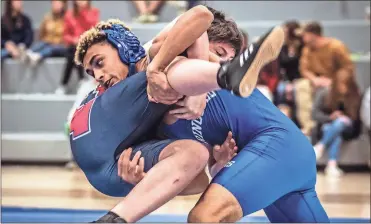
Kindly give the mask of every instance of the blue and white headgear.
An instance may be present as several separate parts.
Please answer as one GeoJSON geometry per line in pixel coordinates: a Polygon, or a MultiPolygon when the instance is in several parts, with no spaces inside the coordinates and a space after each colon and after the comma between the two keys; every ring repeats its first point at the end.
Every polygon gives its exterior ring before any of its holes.
{"type": "Polygon", "coordinates": [[[129,67],[129,71],[128,76],[130,76],[136,73],[136,66],[135,68],[136,63],[146,56],[146,53],[144,49],[141,45],[138,39],[130,30],[123,26],[119,24],[113,24],[110,28],[102,30],[106,35],[107,41],[115,47],[118,51],[121,61],[129,67]]]}

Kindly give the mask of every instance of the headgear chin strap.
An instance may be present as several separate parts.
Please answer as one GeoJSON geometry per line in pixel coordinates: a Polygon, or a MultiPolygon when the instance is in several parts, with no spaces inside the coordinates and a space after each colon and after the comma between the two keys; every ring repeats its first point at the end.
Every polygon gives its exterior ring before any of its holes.
{"type": "Polygon", "coordinates": [[[129,30],[123,26],[118,24],[114,24],[111,28],[103,30],[106,35],[108,42],[114,46],[118,51],[121,61],[125,64],[129,66],[129,72],[128,77],[136,73],[136,63],[146,56],[146,53],[144,49],[141,45],[137,37],[129,30]]]}

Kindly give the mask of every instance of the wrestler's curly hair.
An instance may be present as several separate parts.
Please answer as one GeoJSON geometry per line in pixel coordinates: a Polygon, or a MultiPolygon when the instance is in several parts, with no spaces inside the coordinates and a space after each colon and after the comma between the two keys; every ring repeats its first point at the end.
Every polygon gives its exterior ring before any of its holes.
{"type": "Polygon", "coordinates": [[[123,26],[128,29],[129,29],[125,24],[125,23],[118,19],[108,19],[110,20],[100,22],[90,29],[86,31],[80,36],[76,49],[74,59],[76,65],[82,65],[83,60],[87,51],[92,45],[106,41],[106,35],[102,30],[110,28],[113,25],[118,24],[123,26]]]}

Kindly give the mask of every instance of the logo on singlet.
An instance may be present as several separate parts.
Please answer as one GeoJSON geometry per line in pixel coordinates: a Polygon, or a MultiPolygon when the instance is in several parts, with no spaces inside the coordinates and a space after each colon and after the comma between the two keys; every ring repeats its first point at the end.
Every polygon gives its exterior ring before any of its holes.
{"type": "MultiPolygon", "coordinates": [[[[205,141],[202,133],[202,129],[203,113],[202,116],[199,118],[191,121],[192,131],[193,134],[195,138],[199,141],[203,143],[206,143],[206,141],[205,141]]],[[[206,101],[207,103],[213,98],[217,95],[216,94],[215,92],[209,92],[207,95],[206,101]]]]}
{"type": "Polygon", "coordinates": [[[236,162],[232,160],[233,161],[229,161],[224,167],[230,167],[236,162]]]}
{"type": "Polygon", "coordinates": [[[194,120],[193,119],[191,123],[192,127],[192,132],[195,138],[201,142],[206,143],[206,141],[204,139],[202,132],[202,116],[199,118],[194,120]]]}
{"type": "Polygon", "coordinates": [[[88,94],[81,105],[77,108],[73,116],[70,127],[70,135],[72,136],[72,140],[76,140],[84,136],[85,136],[91,132],[91,114],[92,108],[97,97],[103,94],[105,90],[102,86],[98,86],[95,90],[88,94]]]}

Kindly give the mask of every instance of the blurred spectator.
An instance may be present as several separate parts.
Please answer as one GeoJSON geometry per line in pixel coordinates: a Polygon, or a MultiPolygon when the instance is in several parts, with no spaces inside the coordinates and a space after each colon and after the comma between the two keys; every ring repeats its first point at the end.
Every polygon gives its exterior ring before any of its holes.
{"type": "Polygon", "coordinates": [[[161,0],[157,0],[159,1],[133,1],[134,5],[135,5],[137,10],[139,14],[139,16],[134,19],[136,22],[145,23],[153,23],[158,21],[159,20],[158,16],[158,12],[165,1],[161,0]]]}
{"type": "Polygon", "coordinates": [[[248,45],[248,36],[246,32],[244,30],[240,29],[240,31],[243,37],[243,41],[241,49],[241,52],[245,51],[248,45]]]}
{"type": "MultiPolygon", "coordinates": [[[[371,115],[370,106],[370,99],[371,95],[370,88],[369,86],[368,88],[364,94],[363,96],[360,114],[362,123],[364,124],[368,132],[369,136],[369,141],[371,144],[371,129],[370,120],[371,115]]],[[[369,161],[369,167],[371,167],[371,158],[369,161]]]]}
{"type": "Polygon", "coordinates": [[[273,94],[276,90],[279,80],[279,71],[280,71],[278,59],[277,59],[264,66],[260,72],[257,84],[257,88],[271,101],[273,102],[274,98],[273,99],[273,94]]]}
{"type": "Polygon", "coordinates": [[[361,97],[359,91],[352,74],[343,72],[335,76],[330,87],[324,88],[317,91],[313,107],[313,117],[318,123],[318,136],[320,140],[314,147],[317,159],[321,157],[325,149],[328,149],[329,153],[329,160],[325,170],[326,174],[333,176],[339,176],[343,173],[337,166],[338,153],[341,145],[342,139],[349,140],[358,136],[361,128],[359,116],[359,109],[361,97]]]}
{"type": "Polygon", "coordinates": [[[362,100],[361,113],[361,119],[363,123],[366,127],[369,133],[370,143],[371,141],[371,133],[370,116],[370,97],[371,95],[370,88],[369,86],[365,93],[362,100]]]}
{"type": "Polygon", "coordinates": [[[28,16],[23,13],[23,2],[14,0],[7,0],[5,3],[5,12],[1,19],[1,61],[5,58],[11,57],[15,59],[25,60],[25,49],[29,47],[32,43],[33,39],[33,33],[31,21],[28,16]]]}
{"type": "Polygon", "coordinates": [[[326,87],[330,86],[332,79],[342,73],[349,73],[353,74],[354,66],[350,57],[350,53],[345,45],[340,41],[335,39],[322,36],[322,28],[320,24],[316,22],[312,22],[307,24],[303,32],[303,40],[305,44],[300,62],[300,69],[303,76],[309,79],[315,88],[322,87],[326,87]]]}
{"type": "Polygon", "coordinates": [[[310,113],[312,106],[312,94],[316,89],[329,86],[334,78],[342,73],[346,73],[353,74],[354,66],[351,60],[349,52],[346,46],[340,41],[333,38],[324,37],[322,34],[322,26],[317,22],[309,22],[304,28],[302,35],[305,46],[302,51],[302,55],[300,59],[300,73],[304,79],[302,79],[296,82],[296,98],[297,116],[302,126],[303,132],[308,135],[315,124],[311,118],[310,113]]]}
{"type": "Polygon", "coordinates": [[[64,16],[67,9],[67,0],[52,0],[52,11],[45,16],[41,24],[39,34],[39,41],[33,44],[31,48],[27,52],[27,57],[33,66],[37,65],[41,60],[47,57],[64,56],[66,52],[66,48],[63,44],[63,38],[64,16]]]}
{"type": "Polygon", "coordinates": [[[61,85],[56,91],[56,94],[65,94],[67,85],[69,81],[74,66],[78,71],[80,81],[84,79],[84,72],[82,67],[77,67],[73,61],[76,48],[76,44],[78,43],[79,37],[82,33],[92,27],[98,22],[99,18],[99,10],[91,6],[91,1],[87,0],[84,1],[80,0],[73,0],[73,9],[67,11],[64,21],[64,32],[63,36],[64,42],[67,47],[66,58],[66,64],[61,85]]]}
{"type": "Polygon", "coordinates": [[[293,20],[294,21],[289,21],[284,24],[285,36],[285,41],[278,59],[280,67],[281,79],[277,87],[275,95],[275,104],[288,116],[293,119],[294,122],[298,124],[296,119],[295,102],[295,80],[301,78],[299,67],[299,63],[303,47],[303,42],[301,38],[297,33],[299,31],[300,25],[297,21],[293,20]]]}

